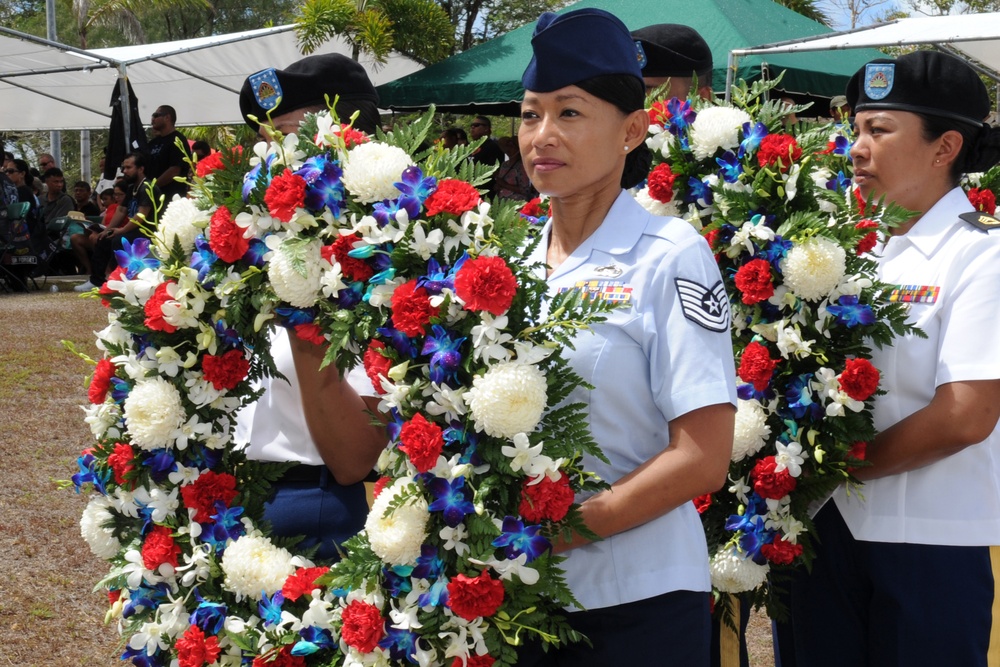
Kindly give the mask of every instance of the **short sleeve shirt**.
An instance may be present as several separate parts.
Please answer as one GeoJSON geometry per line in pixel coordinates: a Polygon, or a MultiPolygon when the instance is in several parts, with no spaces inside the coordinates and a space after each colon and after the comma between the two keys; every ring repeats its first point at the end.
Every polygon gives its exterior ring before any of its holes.
{"type": "MultiPolygon", "coordinates": [[[[168,169],[172,167],[180,168],[179,176],[186,177],[189,172],[189,167],[186,161],[187,153],[176,145],[178,138],[186,147],[187,141],[183,134],[175,130],[171,134],[160,137],[155,137],[149,141],[146,149],[150,157],[150,164],[146,171],[147,176],[155,180],[168,169]]],[[[160,188],[168,203],[175,194],[184,197],[187,193],[187,186],[182,183],[173,181],[160,188]]]]}
{"type": "MultiPolygon", "coordinates": [[[[1000,379],[1000,346],[995,338],[1000,317],[1000,231],[982,231],[957,216],[974,210],[961,188],[947,194],[904,235],[891,236],[884,245],[874,250],[879,257],[879,277],[895,287],[896,298],[909,303],[909,321],[926,333],[926,338],[909,335],[896,339],[892,345],[873,352],[873,362],[880,371],[886,395],[875,398],[875,428],[883,431],[929,404],[938,386],[957,381],[1000,379]]],[[[833,498],[856,539],[870,541],[965,546],[1000,545],[1000,428],[996,428],[986,440],[923,468],[866,482],[858,494],[839,490],[833,498]]]]}
{"type": "MultiPolygon", "coordinates": [[[[564,350],[573,369],[594,389],[577,388],[566,401],[585,403],[591,431],[610,463],[587,457],[583,464],[611,484],[665,449],[669,443],[669,421],[696,409],[711,405],[736,402],[735,375],[729,327],[729,310],[719,271],[705,240],[681,219],[652,216],[623,191],[599,228],[547,277],[550,294],[569,289],[583,289],[598,297],[622,303],[607,320],[576,336],[574,350],[564,350]]],[[[632,602],[677,590],[710,591],[709,562],[703,529],[693,503],[687,503],[645,524],[571,551],[564,565],[569,586],[584,607],[592,609],[632,602]]],[[[551,221],[529,261],[544,263],[551,221]]]]}
{"type": "MultiPolygon", "coordinates": [[[[245,407],[237,413],[234,441],[245,448],[249,459],[278,462],[296,462],[307,465],[322,466],[324,462],[310,434],[303,410],[301,395],[287,330],[278,328],[270,334],[270,351],[277,369],[287,380],[276,378],[262,378],[254,383],[254,389],[265,389],[264,393],[257,402],[245,407]]],[[[348,373],[347,380],[361,396],[375,395],[375,391],[360,365],[348,373]]]]}
{"type": "Polygon", "coordinates": [[[154,198],[159,200],[160,190],[152,181],[147,179],[141,182],[136,186],[127,190],[126,198],[124,204],[126,208],[128,220],[134,219],[141,209],[151,211],[146,221],[148,225],[155,225],[155,220],[153,214],[154,198]],[[152,185],[153,192],[151,196],[149,188],[152,185]]]}

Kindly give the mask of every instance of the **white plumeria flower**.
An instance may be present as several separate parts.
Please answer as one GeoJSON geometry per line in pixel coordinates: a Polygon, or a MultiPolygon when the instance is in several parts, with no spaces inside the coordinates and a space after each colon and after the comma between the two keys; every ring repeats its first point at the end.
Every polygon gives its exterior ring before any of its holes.
{"type": "Polygon", "coordinates": [[[808,452],[804,451],[801,444],[793,440],[786,445],[780,442],[776,443],[777,454],[775,457],[775,471],[778,472],[787,469],[790,475],[797,478],[801,475],[803,463],[808,456],[808,452]]]}
{"type": "Polygon", "coordinates": [[[444,233],[439,229],[432,229],[429,234],[425,231],[424,226],[421,221],[417,221],[413,227],[413,236],[410,246],[411,250],[425,261],[429,260],[432,255],[437,252],[444,239],[444,233]]]}
{"type": "Polygon", "coordinates": [[[518,433],[512,437],[513,446],[506,445],[501,448],[501,453],[511,459],[510,464],[512,471],[516,472],[527,469],[532,466],[533,461],[540,456],[542,456],[543,443],[532,446],[529,441],[528,436],[524,433],[518,433]]]}

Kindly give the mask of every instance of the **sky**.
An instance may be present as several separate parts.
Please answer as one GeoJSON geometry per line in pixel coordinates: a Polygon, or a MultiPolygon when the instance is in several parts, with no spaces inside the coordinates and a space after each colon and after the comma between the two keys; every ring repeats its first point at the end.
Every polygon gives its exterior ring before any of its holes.
{"type": "MultiPolygon", "coordinates": [[[[844,7],[848,4],[848,0],[820,0],[817,4],[832,20],[834,30],[850,30],[850,12],[844,7]]],[[[906,3],[895,0],[886,0],[864,14],[858,27],[876,22],[878,17],[899,8],[909,9],[906,3]]],[[[873,4],[870,0],[868,4],[873,4]]]]}

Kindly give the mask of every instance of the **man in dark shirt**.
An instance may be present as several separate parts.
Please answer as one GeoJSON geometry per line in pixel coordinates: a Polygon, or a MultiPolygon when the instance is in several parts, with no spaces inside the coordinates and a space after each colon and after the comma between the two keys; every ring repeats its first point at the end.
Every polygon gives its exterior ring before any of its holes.
{"type": "Polygon", "coordinates": [[[77,291],[88,291],[103,284],[115,251],[122,247],[122,237],[132,243],[143,235],[140,222],[148,228],[156,223],[153,214],[154,204],[161,196],[160,190],[151,180],[146,178],[146,156],[140,152],[134,152],[126,156],[122,164],[126,189],[126,199],[116,210],[106,229],[98,235],[91,263],[91,275],[88,281],[73,288],[77,291]]]}
{"type": "Polygon", "coordinates": [[[186,197],[188,188],[186,184],[176,181],[175,177],[187,178],[189,174],[189,166],[186,160],[189,156],[187,137],[175,129],[176,112],[171,106],[161,105],[152,114],[151,127],[153,135],[146,148],[149,158],[147,177],[154,180],[168,202],[176,195],[186,197]]]}
{"type": "Polygon", "coordinates": [[[64,216],[75,209],[74,199],[65,193],[65,179],[62,171],[57,167],[52,167],[44,172],[42,179],[46,187],[46,195],[42,198],[41,211],[41,219],[46,226],[57,218],[64,216]]]}
{"type": "MultiPolygon", "coordinates": [[[[486,116],[476,116],[470,127],[470,134],[473,141],[485,137],[485,141],[470,158],[477,163],[489,166],[498,166],[506,160],[505,155],[495,139],[491,138],[491,122],[486,116]]],[[[490,195],[495,195],[495,171],[488,183],[488,190],[490,195]]]]}
{"type": "Polygon", "coordinates": [[[87,216],[100,215],[100,209],[96,203],[91,198],[92,191],[88,182],[80,180],[75,183],[73,189],[73,195],[75,210],[80,212],[87,216]]]}

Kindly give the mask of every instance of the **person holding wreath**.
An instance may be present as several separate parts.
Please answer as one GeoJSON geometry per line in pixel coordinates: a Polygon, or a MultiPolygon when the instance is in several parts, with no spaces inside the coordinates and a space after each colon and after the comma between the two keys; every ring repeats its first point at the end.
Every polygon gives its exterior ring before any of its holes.
{"type": "Polygon", "coordinates": [[[568,356],[571,366],[593,389],[578,389],[566,400],[586,404],[592,431],[609,462],[584,457],[583,465],[611,485],[609,489],[580,500],[583,520],[599,541],[577,533],[568,541],[553,535],[554,550],[565,553],[566,580],[583,610],[569,610],[568,623],[592,642],[572,644],[545,653],[534,643],[523,647],[520,665],[674,664],[696,667],[710,663],[709,562],[704,533],[691,499],[719,489],[725,481],[732,446],[736,393],[727,301],[719,271],[707,244],[684,220],[648,214],[625,190],[645,178],[651,159],[644,142],[648,125],[640,64],[642,51],[619,19],[603,10],[585,9],[558,15],[546,12],[538,21],[532,38],[533,56],[521,80],[526,90],[521,112],[520,149],[532,184],[551,201],[550,217],[528,262],[538,264],[552,294],[571,289],[585,289],[592,298],[611,298],[620,304],[605,321],[580,334],[568,356]],[[580,49],[579,44],[599,44],[600,48],[580,49]]]}
{"type": "Polygon", "coordinates": [[[853,472],[865,485],[856,493],[842,487],[814,518],[819,547],[811,571],[793,582],[792,615],[798,666],[1000,665],[1000,635],[996,613],[1000,548],[1000,349],[989,342],[1000,316],[1000,221],[976,211],[958,184],[962,173],[984,171],[1000,160],[1000,131],[983,123],[991,108],[987,90],[974,69],[958,58],[937,51],[919,51],[894,59],[874,59],[858,71],[847,86],[847,103],[855,111],[856,140],[851,149],[855,187],[866,201],[885,199],[913,212],[913,218],[891,230],[875,249],[879,279],[897,287],[885,298],[908,303],[910,322],[924,333],[901,336],[872,355],[886,394],[877,396],[873,412],[878,435],[866,448],[869,465],[853,472]]]}

